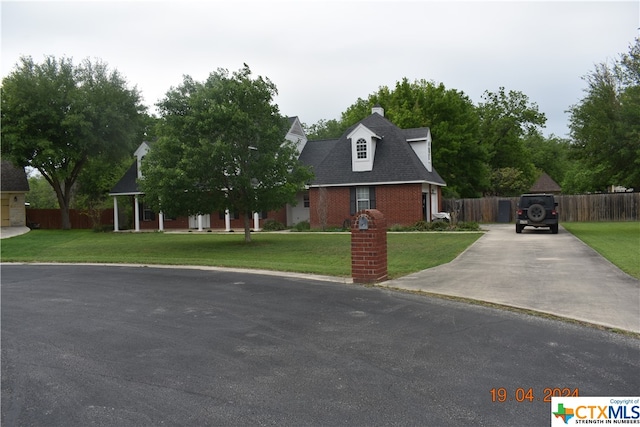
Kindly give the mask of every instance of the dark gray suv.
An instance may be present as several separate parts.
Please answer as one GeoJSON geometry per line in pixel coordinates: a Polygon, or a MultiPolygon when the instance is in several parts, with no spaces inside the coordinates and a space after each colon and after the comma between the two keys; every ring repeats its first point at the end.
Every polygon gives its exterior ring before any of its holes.
{"type": "Polygon", "coordinates": [[[516,224],[516,233],[521,233],[525,226],[537,227],[548,227],[554,235],[558,233],[558,213],[557,208],[558,204],[552,194],[522,194],[517,207],[516,224]]]}

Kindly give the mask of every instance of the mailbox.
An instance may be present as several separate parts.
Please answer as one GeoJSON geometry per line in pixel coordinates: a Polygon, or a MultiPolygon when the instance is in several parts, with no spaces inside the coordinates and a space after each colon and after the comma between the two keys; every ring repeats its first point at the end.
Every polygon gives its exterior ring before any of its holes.
{"type": "Polygon", "coordinates": [[[369,228],[369,222],[367,217],[363,215],[361,215],[358,220],[358,229],[361,230],[368,230],[369,228]]]}

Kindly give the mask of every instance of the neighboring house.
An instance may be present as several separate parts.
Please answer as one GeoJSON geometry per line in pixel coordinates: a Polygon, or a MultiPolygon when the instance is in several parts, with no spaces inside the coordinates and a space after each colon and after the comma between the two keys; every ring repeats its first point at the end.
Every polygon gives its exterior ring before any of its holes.
{"type": "Polygon", "coordinates": [[[26,226],[25,195],[29,190],[29,186],[26,174],[23,168],[16,167],[10,161],[1,160],[0,193],[1,207],[0,218],[2,227],[14,226],[21,227],[26,226]]]}
{"type": "Polygon", "coordinates": [[[537,193],[560,194],[561,192],[561,188],[548,174],[543,172],[538,179],[533,185],[530,189],[530,193],[537,193]]]}
{"type": "Polygon", "coordinates": [[[622,186],[614,185],[612,185],[607,188],[608,192],[613,193],[630,193],[634,192],[634,188],[629,188],[622,186]]]}
{"type": "MultiPolygon", "coordinates": [[[[384,117],[384,110],[376,105],[371,115],[352,126],[337,140],[308,141],[298,117],[289,118],[291,126],[285,138],[297,144],[301,162],[310,167],[315,175],[307,190],[298,194],[296,206],[287,205],[278,211],[254,214],[254,229],[261,229],[261,220],[273,219],[289,226],[308,220],[312,228],[335,227],[343,226],[358,211],[364,209],[376,209],[382,212],[388,225],[410,225],[422,220],[431,221],[434,214],[440,211],[442,193],[441,188],[446,185],[432,165],[431,152],[431,136],[429,128],[400,129],[384,117]]],[[[145,208],[137,182],[140,177],[140,162],[150,148],[148,143],[143,143],[135,152],[136,161],[109,194],[114,196],[114,229],[119,230],[117,196],[131,196],[134,200],[135,229],[196,228],[200,230],[210,228],[227,229],[242,228],[242,219],[228,211],[195,217],[168,219],[145,208]]]]}
{"type": "Polygon", "coordinates": [[[435,213],[439,212],[441,204],[441,188],[446,185],[432,165],[430,129],[426,127],[409,129],[401,129],[385,118],[383,108],[376,106],[372,109],[372,114],[349,128],[339,139],[307,142],[300,156],[301,162],[312,167],[315,177],[309,186],[308,195],[303,195],[302,206],[291,208],[293,223],[308,219],[312,228],[342,226],[358,211],[364,209],[378,209],[384,216],[388,225],[410,225],[422,220],[431,221],[435,213]]]}
{"type": "MultiPolygon", "coordinates": [[[[167,228],[172,229],[185,229],[189,228],[201,230],[206,229],[224,229],[229,231],[235,228],[244,228],[244,223],[237,213],[227,211],[188,217],[169,218],[161,213],[156,214],[144,204],[144,193],[140,190],[137,180],[142,177],[141,168],[142,159],[149,151],[152,143],[143,142],[133,154],[136,159],[126,173],[112,189],[109,194],[114,197],[114,231],[121,230],[123,216],[118,201],[118,196],[127,196],[132,200],[133,208],[133,224],[134,230],[151,229],[163,230],[167,228]]],[[[289,118],[290,127],[284,138],[297,144],[299,153],[303,150],[307,140],[300,121],[297,117],[289,118]]],[[[265,219],[272,219],[283,223],[287,223],[286,214],[287,210],[284,208],[279,211],[270,212],[254,213],[253,218],[254,222],[253,229],[260,229],[265,219]]]]}

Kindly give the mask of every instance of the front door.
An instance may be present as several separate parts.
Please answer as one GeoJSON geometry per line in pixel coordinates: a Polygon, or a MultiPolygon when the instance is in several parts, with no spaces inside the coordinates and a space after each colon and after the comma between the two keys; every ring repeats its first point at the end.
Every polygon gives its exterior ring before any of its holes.
{"type": "Polygon", "coordinates": [[[2,197],[1,202],[1,210],[0,214],[1,222],[1,226],[5,227],[6,226],[10,226],[10,201],[8,196],[6,197],[2,197]]]}
{"type": "Polygon", "coordinates": [[[429,218],[428,212],[427,197],[427,193],[422,193],[422,202],[423,220],[425,221],[429,221],[428,216],[429,218]]]}

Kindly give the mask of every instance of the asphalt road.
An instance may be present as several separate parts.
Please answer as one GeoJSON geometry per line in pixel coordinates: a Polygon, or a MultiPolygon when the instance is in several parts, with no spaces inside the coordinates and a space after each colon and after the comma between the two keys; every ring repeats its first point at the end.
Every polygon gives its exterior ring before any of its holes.
{"type": "Polygon", "coordinates": [[[585,396],[640,395],[640,347],[637,339],[577,325],[385,289],[263,275],[193,270],[125,267],[2,265],[2,401],[2,426],[108,426],[311,425],[538,426],[550,424],[550,403],[544,402],[547,388],[570,388],[585,396]],[[503,403],[491,401],[492,388],[505,388],[509,399],[503,403]],[[516,401],[523,396],[517,389],[532,390],[533,401],[516,401]]]}

